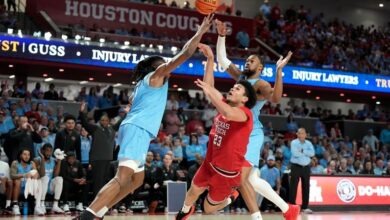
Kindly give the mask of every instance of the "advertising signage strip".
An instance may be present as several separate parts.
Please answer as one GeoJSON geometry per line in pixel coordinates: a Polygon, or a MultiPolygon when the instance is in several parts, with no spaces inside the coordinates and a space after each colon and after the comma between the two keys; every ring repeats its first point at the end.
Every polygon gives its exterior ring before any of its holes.
{"type": "MultiPolygon", "coordinates": [[[[17,58],[64,63],[124,69],[133,69],[139,61],[151,55],[158,55],[162,56],[167,60],[171,59],[173,55],[168,53],[164,55],[158,52],[151,52],[148,48],[144,50],[134,50],[124,46],[117,48],[79,44],[72,42],[65,42],[61,40],[50,40],[11,36],[0,36],[0,57],[17,58]]],[[[389,93],[390,91],[390,77],[386,76],[363,74],[322,69],[307,68],[292,66],[288,66],[284,68],[284,73],[283,81],[287,84],[316,87],[356,90],[389,93]]],[[[201,56],[194,56],[175,70],[173,73],[194,76],[202,76],[204,71],[204,66],[206,62],[205,58],[201,56]]],[[[274,82],[276,72],[274,64],[266,64],[261,77],[270,82],[274,82]]],[[[215,64],[215,76],[221,78],[229,78],[229,75],[223,71],[219,65],[215,64]]],[[[245,62],[244,59],[231,60],[237,65],[239,69],[243,70],[245,62]]]]}
{"type": "MultiPolygon", "coordinates": [[[[153,32],[158,35],[174,38],[181,37],[188,38],[197,30],[197,26],[202,22],[204,16],[194,10],[187,10],[170,7],[136,3],[120,0],[116,1],[86,0],[28,0],[26,11],[28,15],[35,17],[41,11],[45,11],[48,15],[56,24],[61,26],[78,25],[82,22],[87,27],[91,27],[94,25],[101,27],[108,27],[112,30],[125,28],[129,31],[134,28],[140,32],[146,29],[153,32]]],[[[254,20],[252,19],[235,16],[228,16],[219,14],[215,17],[225,22],[230,30],[231,36],[235,36],[238,32],[243,30],[248,33],[251,38],[254,34],[254,20]]],[[[209,36],[217,36],[217,31],[214,24],[209,32],[209,36]]],[[[230,37],[228,41],[235,42],[235,37],[230,37]]]]}
{"type": "MultiPolygon", "coordinates": [[[[390,186],[388,177],[378,177],[334,176],[310,176],[310,190],[309,205],[313,206],[314,205],[324,206],[329,205],[346,205],[350,206],[357,205],[390,205],[390,186]]],[[[297,204],[302,204],[301,189],[299,184],[297,195],[297,204]]]]}

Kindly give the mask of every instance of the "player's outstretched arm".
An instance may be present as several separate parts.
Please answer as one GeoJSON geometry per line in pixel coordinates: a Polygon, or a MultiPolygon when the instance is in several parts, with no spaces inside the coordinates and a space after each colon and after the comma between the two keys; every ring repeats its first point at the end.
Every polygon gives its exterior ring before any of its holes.
{"type": "Polygon", "coordinates": [[[208,16],[204,18],[202,23],[199,27],[197,32],[196,33],[184,46],[181,51],[168,62],[159,66],[156,70],[154,74],[155,77],[169,77],[172,71],[191,57],[196,50],[199,43],[202,37],[209,29],[212,24],[212,19],[213,21],[214,14],[209,14],[208,16]]]}
{"type": "Polygon", "coordinates": [[[202,88],[205,94],[210,100],[212,104],[216,107],[217,111],[221,114],[227,119],[232,121],[243,122],[247,121],[247,116],[244,111],[239,108],[230,106],[222,100],[223,98],[222,94],[217,90],[213,87],[207,83],[199,79],[196,80],[195,83],[198,87],[202,88]]]}
{"type": "Polygon", "coordinates": [[[227,57],[226,52],[226,48],[225,43],[227,31],[226,25],[223,22],[216,19],[215,21],[217,28],[218,33],[217,48],[217,60],[219,65],[231,75],[231,77],[237,81],[242,73],[241,72],[227,57]]]}
{"type": "Polygon", "coordinates": [[[258,93],[260,93],[263,98],[261,98],[269,101],[273,103],[279,103],[281,99],[283,91],[283,79],[282,73],[283,67],[287,64],[290,59],[292,55],[292,54],[291,50],[285,58],[281,57],[280,58],[277,62],[276,65],[276,78],[274,88],[271,87],[270,83],[264,80],[258,80],[254,86],[255,91],[261,91],[258,93]]]}
{"type": "Polygon", "coordinates": [[[284,67],[289,61],[293,53],[290,50],[285,58],[284,59],[282,55],[278,61],[277,60],[276,67],[276,71],[277,73],[272,95],[270,99],[268,100],[271,102],[276,103],[280,102],[282,96],[283,90],[283,77],[282,72],[284,67]]]}
{"type": "Polygon", "coordinates": [[[214,87],[214,55],[210,47],[207,45],[200,43],[198,46],[200,51],[202,52],[207,59],[207,61],[205,69],[205,73],[203,79],[203,81],[213,87],[214,87]]]}

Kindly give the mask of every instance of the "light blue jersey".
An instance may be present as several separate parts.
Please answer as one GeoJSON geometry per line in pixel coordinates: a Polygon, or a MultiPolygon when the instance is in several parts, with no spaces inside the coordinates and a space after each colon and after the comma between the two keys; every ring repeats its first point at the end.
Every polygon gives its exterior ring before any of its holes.
{"type": "Polygon", "coordinates": [[[134,96],[132,105],[131,110],[121,124],[132,124],[142,128],[151,133],[155,137],[157,136],[160,126],[166,105],[167,100],[168,84],[167,80],[162,86],[158,88],[152,87],[149,84],[149,80],[154,72],[147,74],[144,79],[138,82],[134,91],[134,96]]]}
{"type": "MultiPolygon", "coordinates": [[[[247,148],[247,152],[245,156],[245,159],[250,162],[253,166],[258,167],[260,158],[261,151],[262,145],[263,147],[264,137],[263,126],[259,119],[260,113],[260,111],[266,102],[266,100],[259,100],[261,101],[256,101],[256,102],[255,106],[251,109],[252,115],[253,113],[253,129],[251,133],[249,138],[249,142],[247,148]]],[[[259,80],[257,79],[248,79],[247,81],[253,85],[259,80]]]]}
{"type": "MultiPolygon", "coordinates": [[[[32,169],[32,164],[31,162],[25,167],[24,168],[20,162],[17,162],[17,174],[25,174],[31,171],[32,169]]],[[[21,180],[21,193],[24,193],[24,189],[26,184],[26,178],[23,177],[21,180]]]]}
{"type": "MultiPolygon", "coordinates": [[[[49,184],[51,180],[52,180],[54,172],[55,165],[56,163],[55,164],[55,159],[52,157],[51,156],[48,162],[45,161],[44,164],[45,162],[45,176],[47,176],[49,180],[49,184]]],[[[40,161],[40,162],[42,166],[42,161],[41,157],[40,157],[35,158],[39,161],[40,161]]]]}
{"type": "Polygon", "coordinates": [[[138,82],[134,91],[134,96],[131,110],[121,124],[118,133],[118,143],[120,146],[118,157],[119,160],[134,160],[139,162],[142,167],[144,163],[149,146],[151,140],[157,136],[165,109],[167,100],[168,86],[167,80],[160,88],[151,87],[149,84],[150,77],[155,73],[153,71],[144,77],[144,79],[138,82]]]}

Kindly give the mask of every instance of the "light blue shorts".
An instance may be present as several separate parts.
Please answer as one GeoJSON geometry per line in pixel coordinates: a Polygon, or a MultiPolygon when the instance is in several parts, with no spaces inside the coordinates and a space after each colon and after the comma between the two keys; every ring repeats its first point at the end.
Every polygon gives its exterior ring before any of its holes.
{"type": "Polygon", "coordinates": [[[251,166],[257,167],[259,166],[259,162],[262,148],[264,140],[264,134],[262,128],[260,131],[260,129],[253,132],[252,132],[249,138],[249,142],[247,148],[247,152],[245,156],[245,159],[253,165],[251,166]]]}
{"type": "Polygon", "coordinates": [[[120,147],[118,158],[119,161],[129,160],[133,160],[138,162],[142,167],[145,162],[146,156],[150,143],[153,138],[153,136],[151,133],[140,127],[132,124],[122,124],[119,129],[118,134],[118,142],[117,142],[120,147]]]}

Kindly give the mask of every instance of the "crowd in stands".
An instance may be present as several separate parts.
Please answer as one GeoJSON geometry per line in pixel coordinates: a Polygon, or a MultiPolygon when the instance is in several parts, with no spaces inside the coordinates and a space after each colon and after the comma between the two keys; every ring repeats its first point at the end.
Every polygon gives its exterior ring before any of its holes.
{"type": "MultiPolygon", "coordinates": [[[[29,211],[41,216],[46,213],[46,205],[51,206],[54,213],[66,213],[72,210],[82,211],[94,195],[94,164],[91,168],[91,157],[90,150],[97,147],[94,138],[100,135],[114,135],[121,118],[125,117],[127,110],[122,107],[115,118],[111,120],[111,126],[107,127],[109,121],[108,117],[101,116],[96,122],[91,116],[81,112],[78,117],[68,114],[66,109],[60,106],[54,111],[46,106],[48,100],[57,100],[61,97],[52,84],[47,92],[42,92],[38,84],[33,92],[29,93],[21,86],[15,86],[13,90],[8,91],[2,87],[3,96],[0,100],[1,109],[0,114],[1,152],[0,173],[1,182],[6,204],[0,204],[6,213],[21,214],[20,201],[28,184],[26,179],[36,180],[40,183],[40,187],[45,186],[48,195],[34,195],[36,200],[29,200],[29,204],[35,204],[29,211]],[[9,94],[15,97],[27,97],[16,102],[7,100],[9,94]],[[101,129],[102,134],[95,133],[97,128],[101,129]],[[54,203],[44,202],[46,198],[54,203]],[[75,202],[73,207],[69,201],[75,202]],[[40,165],[45,161],[45,166],[40,165]]],[[[119,203],[111,212],[128,212],[133,200],[146,200],[146,204],[141,211],[152,213],[164,210],[166,198],[166,183],[170,181],[186,181],[188,185],[202,162],[207,150],[208,134],[212,124],[212,119],[218,112],[198,93],[195,98],[188,100],[183,97],[177,98],[176,94],[170,94],[163,120],[157,137],[151,142],[145,165],[145,181],[139,190],[119,203]],[[192,114],[184,114],[182,109],[193,109],[192,114]]],[[[328,130],[321,120],[317,120],[315,133],[309,138],[314,145],[315,155],[312,159],[312,173],[330,175],[390,175],[390,159],[388,151],[390,144],[390,122],[380,133],[378,138],[371,129],[360,139],[353,140],[345,136],[337,123],[328,130]]],[[[291,157],[290,144],[295,137],[299,126],[293,118],[300,112],[308,114],[308,110],[303,105],[301,110],[291,110],[296,113],[289,112],[285,130],[277,131],[272,128],[272,122],[264,122],[265,139],[261,156],[262,170],[268,169],[278,173],[278,178],[270,178],[263,176],[273,186],[279,183],[287,174],[291,157]]],[[[89,96],[84,88],[76,100],[86,102],[89,110],[99,107],[104,108],[114,105],[128,103],[128,95],[124,90],[121,99],[109,88],[103,91],[98,88],[92,88],[89,96]]],[[[114,175],[118,165],[115,159],[119,146],[112,145],[111,171],[101,178],[107,181],[114,175]]],[[[246,212],[243,200],[239,199],[229,208],[235,212],[246,212]]],[[[262,210],[274,209],[268,202],[264,200],[262,210]]],[[[288,189],[288,184],[283,184],[281,190],[283,197],[288,189]]],[[[264,111],[270,114],[272,107],[266,106],[264,111]]]]}
{"type": "MultiPolygon", "coordinates": [[[[271,6],[267,0],[260,6],[258,15],[254,18],[255,24],[255,35],[280,54],[287,54],[288,51],[294,51],[294,55],[291,62],[296,65],[375,74],[390,74],[390,51],[388,44],[390,33],[390,21],[386,27],[380,28],[374,26],[364,27],[363,25],[355,26],[338,19],[334,19],[328,22],[323,13],[316,15],[312,14],[311,10],[302,5],[297,8],[294,5],[287,9],[282,10],[277,3],[271,6]]],[[[159,39],[166,43],[164,46],[172,46],[172,42],[180,42],[182,45],[187,40],[180,36],[173,36],[169,37],[166,33],[161,35],[145,28],[141,31],[134,28],[127,29],[123,27],[115,30],[111,30],[106,27],[101,29],[96,23],[93,27],[87,28],[81,23],[71,28],[78,33],[92,31],[144,38],[145,43],[149,39],[159,39]]],[[[232,57],[243,58],[248,55],[242,52],[238,48],[257,48],[257,43],[250,44],[250,38],[246,30],[242,30],[233,36],[237,41],[235,45],[230,45],[228,53],[232,57]]],[[[164,0],[155,0],[151,1],[133,0],[133,2],[141,2],[152,4],[168,6],[164,0]]],[[[271,59],[267,51],[260,48],[259,53],[264,55],[265,61],[270,61],[271,59]]],[[[176,1],[172,1],[169,7],[177,7],[176,1]]],[[[184,9],[191,9],[191,5],[187,2],[184,9]]],[[[230,7],[226,12],[227,15],[232,15],[230,7]]],[[[241,16],[241,12],[237,11],[236,16],[241,16]]],[[[136,40],[136,42],[141,44],[143,42],[136,40]]]]}

